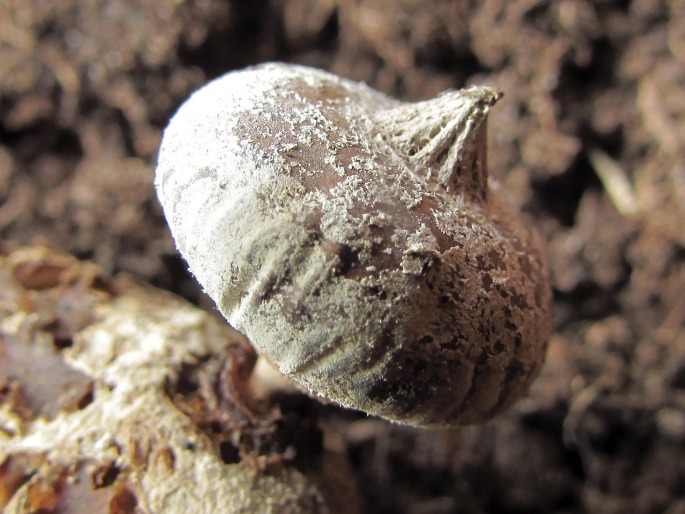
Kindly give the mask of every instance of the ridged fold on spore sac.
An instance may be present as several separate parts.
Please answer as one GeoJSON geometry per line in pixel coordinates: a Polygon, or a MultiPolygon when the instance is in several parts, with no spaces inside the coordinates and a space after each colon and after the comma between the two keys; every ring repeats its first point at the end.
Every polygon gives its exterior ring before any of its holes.
{"type": "Polygon", "coordinates": [[[410,169],[422,174],[432,184],[454,194],[461,194],[473,201],[483,201],[487,194],[487,154],[486,121],[489,110],[502,95],[498,89],[475,86],[463,90],[447,92],[431,100],[402,105],[378,112],[373,117],[381,136],[400,157],[408,163],[410,169]]]}

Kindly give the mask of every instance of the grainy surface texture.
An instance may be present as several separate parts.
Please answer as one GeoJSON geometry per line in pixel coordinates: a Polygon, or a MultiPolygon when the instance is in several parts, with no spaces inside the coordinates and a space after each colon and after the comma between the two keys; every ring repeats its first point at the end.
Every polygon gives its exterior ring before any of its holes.
{"type": "Polygon", "coordinates": [[[109,282],[95,266],[42,247],[24,247],[0,257],[0,275],[3,281],[0,332],[0,390],[3,409],[0,413],[0,507],[4,513],[65,512],[157,513],[216,512],[322,513],[342,511],[358,513],[352,476],[344,462],[322,445],[322,435],[311,418],[292,416],[276,406],[265,409],[252,404],[248,379],[256,357],[242,336],[206,313],[165,292],[138,285],[126,276],[109,282]]]}
{"type": "MultiPolygon", "coordinates": [[[[685,5],[682,0],[485,0],[481,2],[406,0],[254,0],[172,0],[0,0],[0,233],[3,239],[45,238],[75,255],[95,260],[107,272],[125,270],[215,311],[179,258],[154,194],[153,171],[162,129],[189,93],[219,75],[261,62],[278,60],[320,67],[398,98],[423,101],[446,89],[484,83],[506,93],[489,115],[488,168],[512,203],[530,213],[547,240],[554,297],[553,332],[545,363],[528,396],[488,424],[455,432],[409,429],[329,407],[320,416],[341,433],[369,512],[390,513],[682,513],[685,509],[685,229],[685,161],[682,150],[685,139],[685,5]]],[[[75,404],[88,387],[75,376],[75,404]]],[[[55,410],[75,408],[68,400],[55,410]]],[[[312,417],[306,408],[298,417],[312,417]]]]}
{"type": "Polygon", "coordinates": [[[541,366],[550,332],[550,287],[541,243],[519,215],[503,204],[494,188],[487,187],[486,150],[486,114],[499,95],[490,88],[471,88],[442,95],[431,101],[402,104],[365,87],[315,69],[273,63],[225,75],[198,91],[183,105],[164,132],[156,173],[157,192],[178,246],[196,277],[227,319],[286,373],[320,396],[365,412],[416,426],[479,423],[508,406],[523,393],[541,366]]]}

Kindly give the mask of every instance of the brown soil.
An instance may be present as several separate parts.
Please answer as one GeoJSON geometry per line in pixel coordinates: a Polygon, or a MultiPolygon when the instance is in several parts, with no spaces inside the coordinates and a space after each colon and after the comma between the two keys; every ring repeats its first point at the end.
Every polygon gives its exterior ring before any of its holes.
{"type": "Polygon", "coordinates": [[[82,258],[92,259],[110,273],[125,271],[211,308],[175,251],[151,185],[156,151],[165,122],[192,90],[219,74],[257,62],[280,60],[319,66],[405,99],[420,99],[470,83],[494,84],[506,92],[490,118],[490,168],[514,203],[530,213],[548,240],[555,296],[555,330],[544,369],[530,394],[506,414],[481,427],[452,432],[416,431],[330,408],[323,413],[343,434],[370,512],[392,513],[513,512],[679,513],[685,511],[685,121],[685,3],[681,0],[516,0],[512,1],[404,0],[279,0],[246,2],[214,0],[62,0],[54,2],[7,0],[0,3],[0,238],[27,243],[40,237],[82,258]]]}

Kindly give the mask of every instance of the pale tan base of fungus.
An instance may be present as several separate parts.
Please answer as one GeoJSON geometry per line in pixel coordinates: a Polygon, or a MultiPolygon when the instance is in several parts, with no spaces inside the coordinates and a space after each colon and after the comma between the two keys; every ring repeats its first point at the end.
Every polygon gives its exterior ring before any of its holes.
{"type": "Polygon", "coordinates": [[[97,268],[40,246],[0,253],[0,509],[6,514],[41,511],[130,513],[243,512],[286,513],[359,512],[359,504],[345,457],[327,447],[327,436],[305,464],[296,464],[303,448],[281,447],[264,435],[251,447],[244,442],[279,417],[278,406],[263,405],[261,410],[251,411],[239,393],[250,388],[240,382],[251,358],[243,337],[206,313],[165,292],[139,285],[125,276],[109,282],[101,277],[97,268]],[[198,383],[188,383],[182,374],[190,366],[197,366],[198,383]],[[209,425],[219,427],[223,442],[212,435],[209,425]],[[218,363],[215,376],[201,367],[218,363]]]}

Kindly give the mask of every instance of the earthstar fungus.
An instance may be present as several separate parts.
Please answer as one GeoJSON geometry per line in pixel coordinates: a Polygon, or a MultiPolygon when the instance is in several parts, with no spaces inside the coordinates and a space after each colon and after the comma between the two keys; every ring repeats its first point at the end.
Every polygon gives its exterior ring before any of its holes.
{"type": "Polygon", "coordinates": [[[311,391],[345,406],[403,423],[435,426],[474,423],[490,418],[524,393],[541,365],[550,331],[550,284],[540,240],[526,221],[500,200],[494,187],[489,187],[486,158],[486,115],[501,93],[483,86],[447,92],[430,101],[404,104],[362,85],[316,69],[273,63],[229,73],[200,89],[180,108],[164,132],[156,174],[157,192],[176,243],[203,288],[216,302],[223,315],[281,370],[311,391]]]}

